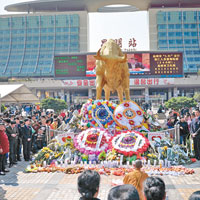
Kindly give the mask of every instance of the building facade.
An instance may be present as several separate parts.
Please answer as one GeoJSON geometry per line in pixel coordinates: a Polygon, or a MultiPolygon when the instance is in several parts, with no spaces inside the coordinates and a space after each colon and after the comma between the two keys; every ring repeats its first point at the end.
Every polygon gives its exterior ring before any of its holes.
{"type": "Polygon", "coordinates": [[[62,53],[68,53],[87,52],[88,48],[88,15],[86,11],[73,11],[75,12],[43,13],[0,16],[0,77],[54,77],[54,55],[62,53]]]}
{"type": "Polygon", "coordinates": [[[189,74],[198,72],[200,68],[200,8],[150,8],[149,11],[149,24],[150,46],[150,50],[162,50],[173,51],[175,50],[183,52],[183,56],[184,60],[183,61],[184,73],[189,74]]]}

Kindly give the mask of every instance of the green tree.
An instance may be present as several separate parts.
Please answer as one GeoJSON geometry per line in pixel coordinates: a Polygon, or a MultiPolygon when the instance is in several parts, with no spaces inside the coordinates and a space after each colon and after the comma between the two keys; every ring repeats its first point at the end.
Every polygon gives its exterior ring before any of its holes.
{"type": "Polygon", "coordinates": [[[54,109],[55,112],[58,112],[62,110],[67,108],[67,105],[65,101],[60,99],[49,98],[45,98],[47,99],[43,99],[41,102],[41,105],[43,109],[54,109]]]}
{"type": "Polygon", "coordinates": [[[200,92],[196,92],[194,96],[192,97],[198,102],[200,102],[200,92]]]}
{"type": "Polygon", "coordinates": [[[172,98],[165,103],[165,106],[168,108],[170,108],[178,111],[183,108],[186,107],[191,108],[189,107],[194,107],[198,104],[197,103],[194,99],[195,98],[183,97],[174,97],[172,98]]]}

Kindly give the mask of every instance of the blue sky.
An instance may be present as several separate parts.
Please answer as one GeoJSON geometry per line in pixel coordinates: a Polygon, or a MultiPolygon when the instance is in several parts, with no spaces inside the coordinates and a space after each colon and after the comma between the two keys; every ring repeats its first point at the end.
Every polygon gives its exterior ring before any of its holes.
{"type": "MultiPolygon", "coordinates": [[[[135,38],[137,43],[136,50],[142,51],[143,50],[149,50],[149,40],[148,17],[148,13],[145,11],[137,11],[139,12],[119,13],[89,13],[89,51],[97,51],[100,47],[102,39],[110,39],[108,38],[117,39],[122,38],[122,48],[129,48],[128,45],[130,38],[135,38]]],[[[0,0],[0,14],[10,14],[10,12],[6,12],[3,8],[7,5],[17,3],[28,1],[33,1],[31,0],[0,0]]]]}

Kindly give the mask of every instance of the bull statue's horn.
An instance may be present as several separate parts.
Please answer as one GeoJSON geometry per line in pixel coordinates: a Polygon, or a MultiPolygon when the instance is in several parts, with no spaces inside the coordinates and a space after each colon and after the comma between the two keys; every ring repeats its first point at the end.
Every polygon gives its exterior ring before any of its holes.
{"type": "Polygon", "coordinates": [[[127,54],[125,54],[119,62],[122,63],[127,62],[127,54]]]}
{"type": "Polygon", "coordinates": [[[97,60],[104,60],[104,59],[100,54],[101,48],[100,48],[97,53],[98,54],[93,57],[97,60]]]}

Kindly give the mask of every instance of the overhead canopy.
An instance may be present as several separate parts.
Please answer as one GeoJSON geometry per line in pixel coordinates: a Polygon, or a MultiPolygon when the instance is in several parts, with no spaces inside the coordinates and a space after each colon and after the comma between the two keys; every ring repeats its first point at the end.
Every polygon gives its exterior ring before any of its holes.
{"type": "Polygon", "coordinates": [[[5,7],[4,9],[8,11],[15,12],[50,12],[73,11],[77,11],[100,12],[129,12],[139,10],[147,10],[150,8],[159,8],[163,7],[168,8],[168,7],[183,8],[187,7],[192,8],[200,7],[200,0],[122,0],[67,0],[34,0],[36,1],[31,1],[20,3],[12,4],[5,7]],[[113,5],[117,5],[116,4],[119,6],[115,7],[108,7],[106,6],[113,5]],[[126,5],[128,6],[124,6],[124,4],[126,5]]]}
{"type": "Polygon", "coordinates": [[[39,100],[26,86],[22,84],[13,85],[9,84],[11,85],[0,85],[0,92],[1,102],[6,103],[34,103],[39,102],[39,100]]]}

